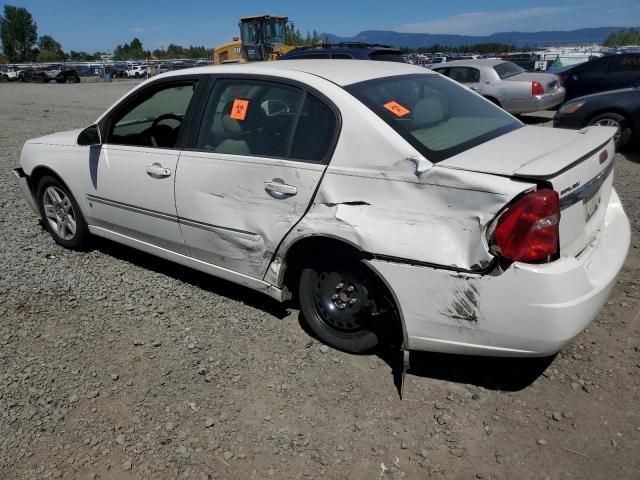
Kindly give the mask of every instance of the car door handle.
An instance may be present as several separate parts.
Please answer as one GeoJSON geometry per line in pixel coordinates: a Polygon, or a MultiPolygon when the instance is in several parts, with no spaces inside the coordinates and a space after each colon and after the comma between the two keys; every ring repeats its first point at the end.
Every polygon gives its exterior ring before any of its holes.
{"type": "Polygon", "coordinates": [[[163,167],[159,164],[152,164],[154,165],[147,166],[146,169],[147,174],[153,177],[162,178],[167,177],[171,175],[171,170],[167,168],[163,167]]]}
{"type": "Polygon", "coordinates": [[[297,194],[297,188],[294,186],[285,184],[282,180],[278,179],[273,179],[272,181],[268,181],[264,183],[265,190],[271,192],[278,194],[285,195],[293,195],[297,194]]]}

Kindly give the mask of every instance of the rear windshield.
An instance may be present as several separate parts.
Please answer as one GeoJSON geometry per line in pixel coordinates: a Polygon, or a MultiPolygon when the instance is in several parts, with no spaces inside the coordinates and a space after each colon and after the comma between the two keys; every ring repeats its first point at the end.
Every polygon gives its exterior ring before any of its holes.
{"type": "Polygon", "coordinates": [[[525,72],[525,70],[519,66],[513,63],[509,62],[506,62],[495,65],[494,68],[498,75],[501,79],[505,79],[525,72]]]}
{"type": "Polygon", "coordinates": [[[425,73],[382,78],[354,84],[346,87],[346,90],[367,106],[393,128],[430,161],[436,163],[519,128],[523,125],[505,112],[464,87],[439,75],[425,73]]]}

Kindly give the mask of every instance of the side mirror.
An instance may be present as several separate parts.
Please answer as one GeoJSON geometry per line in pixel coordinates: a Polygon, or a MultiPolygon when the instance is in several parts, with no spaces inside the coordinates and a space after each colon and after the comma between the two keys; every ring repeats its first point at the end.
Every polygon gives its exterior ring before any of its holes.
{"type": "Polygon", "coordinates": [[[83,130],[79,135],[77,141],[78,145],[83,146],[93,146],[101,144],[101,136],[99,128],[97,125],[91,125],[83,130]]]}

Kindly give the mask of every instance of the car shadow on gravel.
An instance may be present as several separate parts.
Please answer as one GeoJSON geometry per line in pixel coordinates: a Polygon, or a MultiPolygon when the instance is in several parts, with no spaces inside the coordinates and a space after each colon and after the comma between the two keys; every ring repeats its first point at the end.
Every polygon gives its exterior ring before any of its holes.
{"type": "Polygon", "coordinates": [[[411,352],[408,374],[453,382],[461,384],[469,384],[491,390],[497,390],[514,392],[522,390],[531,385],[549,366],[556,356],[539,358],[503,358],[454,355],[424,352],[411,352]]]}
{"type": "Polygon", "coordinates": [[[640,164],[640,152],[636,147],[636,151],[630,152],[629,151],[623,152],[626,159],[634,163],[640,164]]]}
{"type": "Polygon", "coordinates": [[[92,248],[120,260],[125,261],[145,269],[159,273],[207,291],[245,304],[265,312],[279,319],[283,319],[289,314],[286,303],[280,303],[266,295],[213,276],[175,263],[141,251],[98,237],[94,237],[92,248]]]}
{"type": "MultiPolygon", "coordinates": [[[[549,366],[556,356],[533,358],[486,357],[458,355],[416,351],[410,351],[409,356],[409,367],[406,373],[406,377],[415,376],[447,381],[466,385],[469,384],[491,390],[507,391],[512,392],[523,390],[532,384],[549,366]]],[[[395,384],[399,395],[402,395],[403,353],[399,348],[384,348],[364,355],[376,355],[390,367],[390,380],[395,384]]],[[[301,312],[298,315],[299,325],[307,334],[318,342],[323,343],[308,326],[301,312]]]]}

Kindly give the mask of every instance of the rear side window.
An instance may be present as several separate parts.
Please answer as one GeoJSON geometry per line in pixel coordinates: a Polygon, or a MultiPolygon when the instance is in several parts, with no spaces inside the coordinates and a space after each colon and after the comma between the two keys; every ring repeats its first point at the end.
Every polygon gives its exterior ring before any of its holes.
{"type": "Polygon", "coordinates": [[[332,144],[336,127],[336,119],[333,111],[322,102],[300,88],[273,82],[254,80],[236,80],[227,79],[216,81],[213,92],[206,107],[198,136],[197,149],[224,154],[284,158],[315,162],[320,162],[324,160],[332,144]]]}
{"type": "Polygon", "coordinates": [[[625,56],[623,55],[618,57],[614,57],[612,65],[610,71],[618,73],[634,72],[640,75],[640,55],[634,56],[625,56]]]}
{"type": "Polygon", "coordinates": [[[526,71],[519,66],[511,62],[504,62],[494,66],[494,69],[500,78],[503,79],[509,78],[522,73],[526,71]]]}
{"type": "Polygon", "coordinates": [[[352,59],[354,58],[350,55],[345,53],[333,53],[331,56],[331,58],[336,59],[352,59]]]}
{"type": "Polygon", "coordinates": [[[461,83],[476,83],[480,82],[480,71],[474,68],[468,67],[451,67],[447,75],[450,78],[461,83]]]}
{"type": "Polygon", "coordinates": [[[428,159],[433,162],[438,162],[512,131],[522,127],[522,124],[498,107],[490,104],[480,97],[461,86],[439,75],[426,73],[382,78],[350,85],[345,89],[366,105],[428,159]]]}

